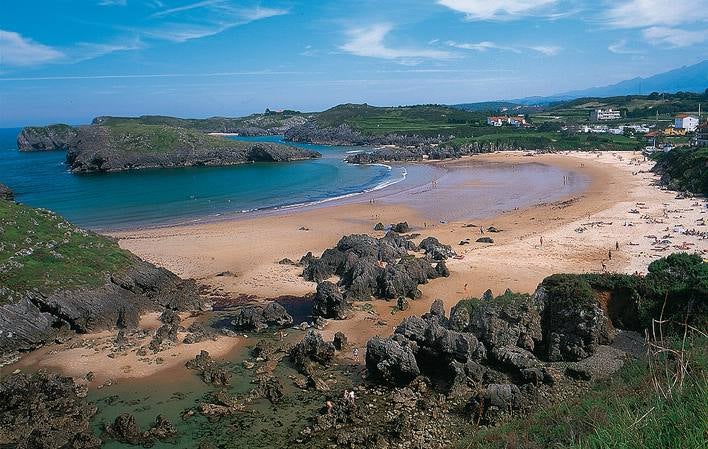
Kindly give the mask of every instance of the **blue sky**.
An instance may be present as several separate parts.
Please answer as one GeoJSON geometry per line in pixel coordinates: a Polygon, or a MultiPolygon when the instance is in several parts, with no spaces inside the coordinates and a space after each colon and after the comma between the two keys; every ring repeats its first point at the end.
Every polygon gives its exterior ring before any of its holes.
{"type": "Polygon", "coordinates": [[[235,116],[270,109],[320,110],[342,102],[365,102],[378,105],[468,102],[551,94],[649,75],[708,59],[708,0],[408,0],[319,1],[315,0],[6,0],[0,3],[0,127],[59,122],[85,123],[97,115],[165,114],[188,117],[235,116]]]}

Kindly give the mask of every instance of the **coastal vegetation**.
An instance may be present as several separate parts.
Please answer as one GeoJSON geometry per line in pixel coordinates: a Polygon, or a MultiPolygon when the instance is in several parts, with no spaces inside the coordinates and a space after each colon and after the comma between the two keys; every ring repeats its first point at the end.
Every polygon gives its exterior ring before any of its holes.
{"type": "Polygon", "coordinates": [[[652,156],[656,161],[655,171],[661,175],[663,183],[667,185],[670,189],[708,195],[708,147],[696,148],[698,149],[682,148],[677,148],[667,152],[658,152],[652,156]]]}
{"type": "Polygon", "coordinates": [[[134,256],[118,247],[117,243],[106,237],[77,228],[59,216],[47,210],[33,208],[0,199],[0,305],[17,301],[30,292],[38,292],[44,295],[49,295],[60,290],[87,287],[97,287],[104,283],[107,275],[120,272],[129,266],[134,260],[134,256]]]}

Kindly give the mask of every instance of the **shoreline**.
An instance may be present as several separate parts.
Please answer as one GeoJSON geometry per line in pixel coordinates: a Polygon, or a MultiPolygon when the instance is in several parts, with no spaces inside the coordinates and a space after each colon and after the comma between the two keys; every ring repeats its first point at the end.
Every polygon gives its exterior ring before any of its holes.
{"type": "MultiPolygon", "coordinates": [[[[410,308],[404,312],[392,313],[390,302],[379,300],[355,304],[357,311],[351,319],[340,321],[330,320],[322,333],[328,339],[338,331],[344,332],[354,346],[362,347],[372,335],[388,335],[405,317],[425,313],[434,299],[442,299],[447,311],[462,298],[481,295],[488,287],[499,295],[508,287],[514,291],[531,293],[543,278],[553,273],[572,272],[602,272],[601,263],[610,271],[627,273],[644,272],[649,262],[678,250],[674,246],[707,252],[705,241],[676,231],[676,224],[690,230],[708,217],[705,198],[676,199],[676,193],[655,187],[657,176],[646,171],[652,166],[640,154],[606,153],[544,154],[530,158],[518,153],[487,154],[470,159],[507,163],[539,162],[577,171],[589,178],[585,191],[522,209],[509,211],[484,219],[431,222],[418,209],[381,199],[374,204],[365,203],[366,197],[351,203],[297,211],[293,213],[175,227],[112,233],[121,246],[158,265],[166,267],[181,276],[195,279],[213,294],[237,295],[244,294],[264,299],[285,295],[303,296],[314,291],[315,285],[300,278],[301,268],[277,263],[286,257],[296,260],[309,251],[317,254],[334,245],[344,235],[362,232],[379,238],[385,233],[372,231],[375,222],[392,223],[406,220],[421,238],[435,236],[464,257],[447,261],[452,276],[421,285],[422,297],[409,302],[410,308]],[[479,235],[479,226],[494,226],[503,232],[484,234],[494,238],[492,245],[473,242],[479,235]],[[671,235],[673,245],[657,246],[651,236],[671,235]],[[471,239],[469,244],[459,245],[465,239],[471,239]]],[[[167,358],[163,364],[130,368],[134,379],[147,379],[154,374],[183,365],[182,355],[197,349],[199,345],[180,344],[167,351],[177,356],[167,358]]],[[[75,356],[52,345],[40,349],[44,365],[69,373],[75,356]]],[[[115,379],[127,378],[118,366],[100,350],[89,358],[95,363],[107,365],[106,378],[115,379]]],[[[238,338],[228,341],[221,337],[216,341],[224,344],[214,357],[231,358],[247,339],[238,338]]],[[[463,193],[475,182],[468,182],[466,187],[454,187],[461,201],[468,200],[463,193]]],[[[440,164],[465,166],[469,161],[456,160],[440,164]]],[[[28,355],[16,366],[27,366],[28,355]]]]}

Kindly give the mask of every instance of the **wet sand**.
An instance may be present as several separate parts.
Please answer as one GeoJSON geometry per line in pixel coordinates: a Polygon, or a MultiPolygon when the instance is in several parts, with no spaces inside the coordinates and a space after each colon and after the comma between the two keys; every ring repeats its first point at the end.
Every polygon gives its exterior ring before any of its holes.
{"type": "MultiPolygon", "coordinates": [[[[707,218],[706,199],[675,199],[676,194],[653,186],[657,176],[647,172],[653,164],[637,153],[570,153],[529,156],[506,152],[431,164],[443,167],[448,175],[437,178],[436,186],[412,186],[406,195],[402,189],[391,195],[384,189],[347,204],[293,211],[287,214],[175,227],[114,233],[121,246],[158,265],[163,266],[184,277],[193,277],[216,293],[235,296],[243,294],[266,298],[288,295],[302,295],[313,292],[316,285],[299,277],[302,268],[276,263],[284,257],[296,260],[309,251],[317,255],[348,233],[365,233],[379,237],[385,233],[372,231],[379,220],[385,224],[407,221],[421,238],[433,235],[465,257],[447,261],[452,276],[421,285],[422,298],[410,302],[410,310],[392,314],[392,303],[378,300],[356,304],[352,319],[329,322],[322,334],[330,339],[336,331],[344,331],[353,344],[362,348],[372,335],[386,335],[407,316],[423,314],[437,297],[443,300],[447,310],[464,297],[479,296],[489,287],[498,295],[506,289],[531,293],[545,276],[561,272],[599,272],[603,269],[622,273],[645,272],[648,262],[681,249],[708,252],[708,240],[680,234],[678,226],[705,232],[698,220],[707,218]],[[528,164],[543,164],[553,175],[546,180],[560,185],[551,196],[542,188],[539,204],[515,210],[514,201],[524,205],[522,196],[540,194],[522,178],[528,164]],[[519,169],[508,178],[482,183],[474,175],[481,162],[494,169],[500,164],[512,164],[519,169]],[[478,189],[510,189],[520,196],[509,199],[501,209],[505,212],[489,213],[494,205],[478,206],[486,197],[478,189]],[[495,244],[476,243],[481,227],[502,229],[499,233],[484,232],[495,244]],[[570,184],[555,178],[560,173],[568,173],[570,184]],[[671,244],[655,244],[654,234],[661,241],[665,235],[671,244]],[[467,238],[471,244],[458,245],[467,238]]],[[[147,376],[178,366],[198,352],[198,345],[179,345],[169,350],[162,364],[139,367],[139,361],[109,359],[100,352],[88,359],[86,354],[51,349],[35,359],[36,363],[75,375],[90,366],[79,362],[86,360],[101,366],[103,376],[114,379],[147,376]]],[[[244,340],[220,338],[212,349],[217,357],[229,357],[244,340]]]]}

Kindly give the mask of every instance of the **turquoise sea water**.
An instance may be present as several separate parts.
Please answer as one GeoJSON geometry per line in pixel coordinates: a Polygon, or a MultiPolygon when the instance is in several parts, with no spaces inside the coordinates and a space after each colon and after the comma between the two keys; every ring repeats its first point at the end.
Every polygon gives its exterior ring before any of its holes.
{"type": "MultiPolygon", "coordinates": [[[[106,174],[78,175],[71,174],[64,163],[65,153],[61,151],[43,152],[18,152],[15,139],[21,129],[0,129],[0,181],[13,189],[19,202],[56,211],[78,225],[95,229],[111,229],[172,224],[212,219],[257,210],[264,210],[318,202],[379,188],[403,179],[406,169],[399,167],[392,168],[382,165],[360,166],[343,163],[346,152],[357,151],[358,148],[300,144],[296,145],[318,151],[324,156],[320,159],[287,163],[260,163],[229,167],[201,167],[170,169],[155,169],[106,174]]],[[[282,142],[280,135],[238,139],[274,142],[282,142]]]]}

